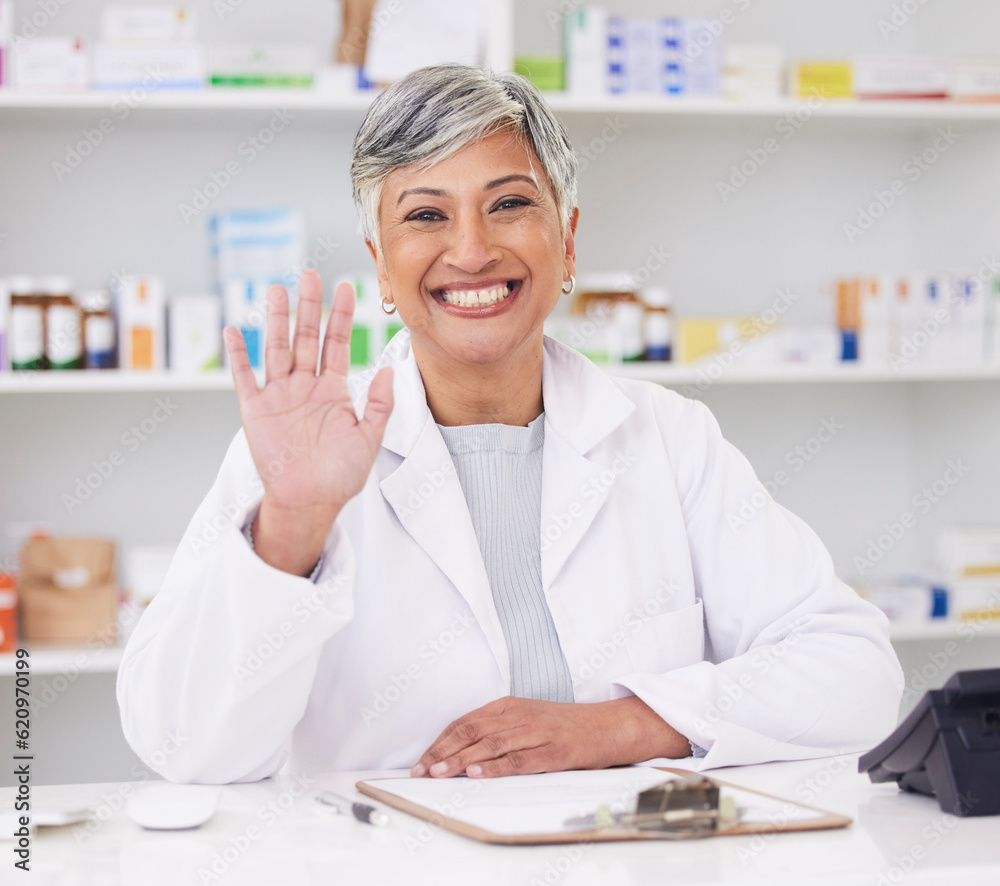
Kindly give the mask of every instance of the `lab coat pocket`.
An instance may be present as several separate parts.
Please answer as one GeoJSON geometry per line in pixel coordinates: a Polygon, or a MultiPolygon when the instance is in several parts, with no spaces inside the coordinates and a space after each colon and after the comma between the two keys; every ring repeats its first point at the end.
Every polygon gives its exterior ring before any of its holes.
{"type": "Polygon", "coordinates": [[[626,637],[626,647],[635,671],[642,673],[664,673],[673,669],[701,662],[704,658],[704,646],[705,636],[702,601],[698,600],[694,605],[653,617],[645,621],[631,634],[626,637]]]}

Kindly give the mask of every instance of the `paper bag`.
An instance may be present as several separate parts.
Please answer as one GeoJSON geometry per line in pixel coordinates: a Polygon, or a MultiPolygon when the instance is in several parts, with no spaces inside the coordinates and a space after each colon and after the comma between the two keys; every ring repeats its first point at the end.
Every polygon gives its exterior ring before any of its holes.
{"type": "Polygon", "coordinates": [[[116,546],[112,540],[78,537],[74,538],[33,538],[26,543],[21,554],[20,603],[24,638],[29,641],[110,643],[117,637],[117,613],[118,591],[115,573],[116,546]]]}

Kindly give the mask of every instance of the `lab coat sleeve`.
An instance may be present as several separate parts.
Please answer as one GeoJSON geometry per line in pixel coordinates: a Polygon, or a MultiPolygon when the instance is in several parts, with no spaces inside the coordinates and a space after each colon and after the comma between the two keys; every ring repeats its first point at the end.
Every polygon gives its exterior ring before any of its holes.
{"type": "Polygon", "coordinates": [[[224,783],[256,780],[274,774],[287,759],[292,731],[304,713],[324,642],[352,619],[354,562],[350,542],[338,520],[326,543],[315,582],[271,568],[254,553],[242,531],[247,518],[259,506],[263,490],[242,430],[231,445],[214,485],[189,524],[162,587],[136,625],[126,647],[116,683],[124,735],[140,758],[165,778],[178,782],[224,783]]]}
{"type": "Polygon", "coordinates": [[[697,594],[703,604],[707,660],[661,673],[633,673],[616,681],[616,692],[635,694],[689,740],[707,751],[698,768],[809,758],[869,749],[894,728],[903,685],[902,671],[888,638],[888,623],[883,614],[835,576],[831,558],[814,531],[770,497],[745,458],[723,438],[715,419],[704,405],[663,392],[676,400],[661,412],[661,432],[674,468],[679,499],[685,520],[697,594]]]}

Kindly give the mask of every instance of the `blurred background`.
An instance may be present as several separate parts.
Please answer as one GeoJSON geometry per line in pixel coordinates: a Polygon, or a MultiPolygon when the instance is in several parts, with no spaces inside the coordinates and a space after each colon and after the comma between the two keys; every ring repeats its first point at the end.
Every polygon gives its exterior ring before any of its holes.
{"type": "MultiPolygon", "coordinates": [[[[252,354],[261,345],[265,288],[313,266],[330,294],[340,278],[355,282],[360,299],[351,357],[356,370],[368,366],[399,327],[379,313],[377,288],[350,197],[348,163],[354,134],[377,89],[415,67],[445,61],[480,63],[530,77],[566,123],[580,161],[577,291],[558,306],[547,330],[618,374],[650,379],[705,401],[772,495],[811,525],[829,547],[838,575],[888,611],[909,684],[903,711],[956,670],[1000,665],[1000,287],[1000,5],[983,0],[925,3],[914,0],[625,0],[600,7],[570,0],[287,0],[281,4],[236,0],[174,4],[49,0],[0,0],[0,572],[0,613],[5,649],[31,649],[35,784],[134,779],[147,771],[123,741],[113,691],[121,643],[157,584],[240,423],[221,347],[222,322],[242,328],[252,354]],[[67,536],[108,540],[114,549],[69,544],[67,536]],[[90,608],[71,600],[87,590],[90,608]]],[[[0,652],[2,697],[13,697],[14,655],[0,652]]],[[[13,705],[0,709],[0,747],[13,746],[13,705]]]]}

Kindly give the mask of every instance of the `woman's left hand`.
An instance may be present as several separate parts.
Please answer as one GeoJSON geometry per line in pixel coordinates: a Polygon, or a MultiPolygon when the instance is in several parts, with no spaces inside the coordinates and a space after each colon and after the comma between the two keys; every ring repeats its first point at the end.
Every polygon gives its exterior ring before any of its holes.
{"type": "Polygon", "coordinates": [[[499,699],[471,712],[450,724],[423,755],[411,771],[412,776],[444,777],[465,774],[472,777],[491,777],[577,769],[593,769],[638,762],[656,757],[685,757],[691,755],[689,742],[636,696],[596,703],[559,703],[512,697],[499,699]]]}

